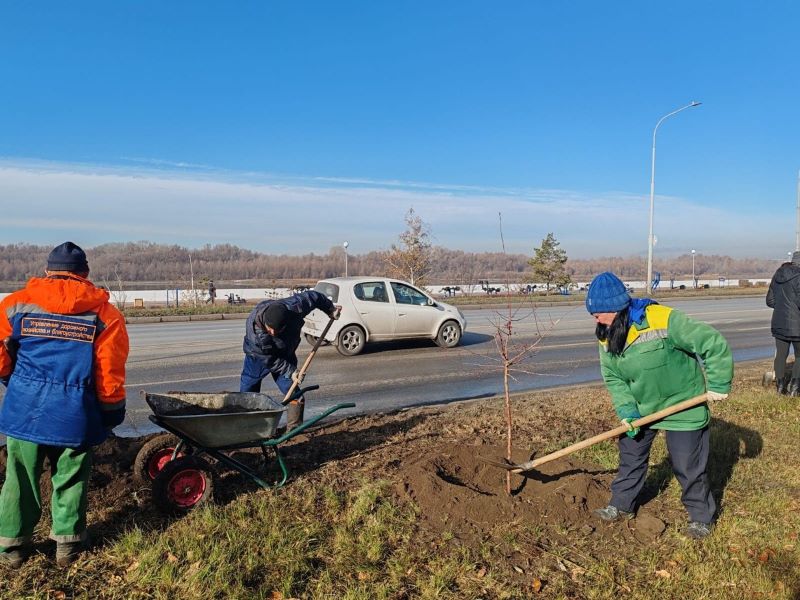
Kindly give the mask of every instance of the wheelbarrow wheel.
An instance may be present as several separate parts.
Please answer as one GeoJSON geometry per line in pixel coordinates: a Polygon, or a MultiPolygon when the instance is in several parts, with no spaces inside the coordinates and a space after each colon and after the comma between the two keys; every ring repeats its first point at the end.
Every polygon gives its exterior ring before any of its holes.
{"type": "MultiPolygon", "coordinates": [[[[171,459],[174,451],[179,442],[177,437],[168,433],[164,433],[153,438],[143,445],[137,454],[134,464],[134,479],[140,485],[151,485],[156,476],[171,459]]],[[[176,458],[184,456],[181,451],[176,458]]]]}
{"type": "Polygon", "coordinates": [[[207,461],[195,456],[186,456],[175,460],[168,462],[158,474],[153,482],[153,500],[158,509],[167,514],[181,514],[186,513],[198,506],[207,502],[213,498],[214,483],[214,474],[213,469],[207,461]]]}

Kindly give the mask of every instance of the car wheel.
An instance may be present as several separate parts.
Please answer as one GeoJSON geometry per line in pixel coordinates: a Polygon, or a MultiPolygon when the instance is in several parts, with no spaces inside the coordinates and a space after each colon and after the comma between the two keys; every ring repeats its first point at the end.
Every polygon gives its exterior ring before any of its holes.
{"type": "Polygon", "coordinates": [[[447,348],[452,348],[459,344],[462,334],[461,329],[458,323],[454,321],[446,321],[440,328],[436,337],[436,342],[440,347],[447,348]]]}
{"type": "Polygon", "coordinates": [[[350,356],[359,354],[363,350],[365,343],[365,334],[361,327],[354,325],[350,325],[341,330],[338,337],[337,349],[341,355],[350,356]]]}

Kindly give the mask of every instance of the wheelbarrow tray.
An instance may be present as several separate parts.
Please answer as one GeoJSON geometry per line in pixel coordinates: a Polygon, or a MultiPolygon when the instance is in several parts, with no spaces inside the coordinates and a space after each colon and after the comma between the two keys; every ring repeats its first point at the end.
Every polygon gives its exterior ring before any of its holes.
{"type": "Polygon", "coordinates": [[[168,394],[145,393],[145,399],[160,423],[184,436],[197,445],[207,448],[220,448],[264,441],[274,437],[281,417],[287,408],[267,394],[251,392],[195,393],[187,392],[172,392],[168,394]]]}

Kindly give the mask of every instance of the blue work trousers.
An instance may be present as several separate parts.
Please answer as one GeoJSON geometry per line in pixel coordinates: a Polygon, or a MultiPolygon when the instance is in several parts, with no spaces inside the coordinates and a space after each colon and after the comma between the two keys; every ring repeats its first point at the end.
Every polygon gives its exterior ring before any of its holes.
{"type": "MultiPolygon", "coordinates": [[[[682,489],[681,500],[689,515],[690,520],[708,524],[713,522],[716,510],[716,504],[711,493],[706,470],[709,454],[709,431],[706,427],[700,430],[688,431],[665,431],[667,448],[672,469],[682,489]]],[[[624,435],[619,439],[619,470],[617,476],[611,485],[612,497],[610,503],[621,511],[635,512],[637,498],[645,483],[651,446],[659,430],[645,427],[634,439],[624,435]]]]}
{"type": "Polygon", "coordinates": [[[280,375],[273,373],[266,368],[263,361],[253,357],[245,355],[243,367],[240,379],[240,392],[260,392],[262,380],[270,374],[283,395],[288,392],[293,382],[291,378],[284,375],[280,375]]]}

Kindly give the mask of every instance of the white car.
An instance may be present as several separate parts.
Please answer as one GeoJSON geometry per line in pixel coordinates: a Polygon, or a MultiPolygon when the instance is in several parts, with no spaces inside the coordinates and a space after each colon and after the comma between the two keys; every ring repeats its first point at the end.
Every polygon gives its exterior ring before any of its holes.
{"type": "MultiPolygon", "coordinates": [[[[325,294],[336,304],[343,308],[340,318],[334,321],[324,340],[333,343],[342,355],[351,356],[360,353],[367,342],[375,341],[420,338],[431,338],[441,347],[450,348],[459,344],[466,325],[465,316],[455,307],[434,299],[424,292],[406,282],[382,277],[340,277],[320,280],[314,289],[325,294]]],[[[311,344],[315,343],[329,321],[329,317],[320,311],[316,310],[307,316],[302,330],[306,340],[311,344]]]]}

